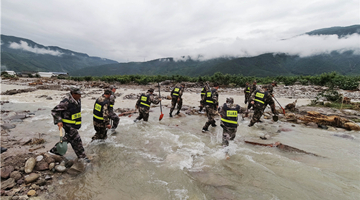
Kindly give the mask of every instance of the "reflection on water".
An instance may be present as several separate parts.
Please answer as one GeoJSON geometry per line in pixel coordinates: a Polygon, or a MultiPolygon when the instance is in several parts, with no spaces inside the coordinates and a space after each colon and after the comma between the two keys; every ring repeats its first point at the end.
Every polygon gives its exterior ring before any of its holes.
{"type": "MultiPolygon", "coordinates": [[[[359,137],[357,132],[349,132],[355,139],[346,139],[333,136],[334,132],[324,130],[307,128],[300,125],[293,127],[287,123],[279,122],[275,123],[267,122],[248,128],[249,119],[240,120],[237,136],[227,149],[221,147],[221,135],[222,131],[220,127],[213,128],[207,133],[202,133],[201,129],[206,120],[205,116],[188,116],[181,118],[170,118],[164,117],[162,121],[157,121],[160,113],[157,109],[150,113],[149,123],[143,122],[133,123],[135,116],[130,117],[122,117],[116,133],[103,142],[90,142],[95,131],[93,130],[91,109],[86,107],[83,111],[83,125],[80,132],[87,154],[93,157],[91,169],[80,175],[70,180],[62,180],[67,183],[56,189],[56,196],[60,199],[149,199],[153,200],[166,199],[358,199],[360,192],[360,178],[359,137]],[[273,143],[277,141],[313,153],[323,156],[324,158],[293,152],[285,152],[275,148],[249,145],[242,142],[245,140],[266,143],[273,143]],[[270,140],[264,142],[258,138],[266,133],[272,136],[270,140]],[[229,161],[225,159],[225,151],[229,151],[230,157],[229,161]],[[280,128],[286,128],[286,132],[277,133],[280,128]]],[[[29,129],[47,134],[46,138],[51,147],[57,139],[57,133],[52,122],[49,105],[46,110],[38,111],[34,117],[27,119],[21,124],[17,126],[14,132],[21,132],[29,129]]],[[[70,150],[67,156],[74,157],[74,153],[70,150]]],[[[36,109],[31,104],[27,104],[28,109],[36,109]]]]}

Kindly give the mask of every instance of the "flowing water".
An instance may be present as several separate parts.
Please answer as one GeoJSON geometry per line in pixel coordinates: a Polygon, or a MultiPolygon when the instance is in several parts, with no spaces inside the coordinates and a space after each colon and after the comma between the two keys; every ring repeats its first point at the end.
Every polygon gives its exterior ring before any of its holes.
{"type": "MultiPolygon", "coordinates": [[[[290,123],[280,122],[273,123],[267,120],[263,123],[257,124],[253,127],[248,127],[249,119],[240,119],[236,139],[225,150],[221,145],[222,131],[221,127],[209,128],[210,132],[202,133],[201,129],[207,119],[205,116],[167,117],[168,108],[163,109],[165,115],[162,121],[158,120],[160,113],[158,108],[153,108],[148,122],[133,122],[136,116],[121,118],[117,132],[104,141],[90,143],[94,131],[92,123],[92,107],[91,104],[82,108],[83,124],[80,132],[87,155],[93,158],[92,164],[86,172],[69,180],[64,180],[56,187],[55,196],[59,199],[135,199],[148,200],[171,199],[255,199],[360,199],[360,151],[359,132],[348,132],[354,139],[335,137],[334,134],[344,134],[325,130],[308,128],[301,125],[292,127],[290,123]],[[322,156],[318,157],[301,153],[283,151],[274,147],[255,146],[244,143],[244,140],[265,143],[272,143],[279,141],[284,144],[322,156]],[[259,137],[268,134],[272,137],[268,140],[260,140],[259,137]],[[230,159],[225,160],[225,151],[229,151],[230,159]]],[[[48,141],[45,148],[50,149],[58,139],[56,128],[49,111],[57,104],[53,102],[44,102],[41,106],[45,109],[36,111],[35,116],[26,119],[11,130],[13,134],[25,133],[30,131],[44,133],[43,137],[48,141]]],[[[39,103],[35,102],[24,103],[20,101],[3,105],[3,109],[24,110],[37,110],[39,103]]],[[[75,158],[75,154],[70,146],[66,157],[75,158]]]]}

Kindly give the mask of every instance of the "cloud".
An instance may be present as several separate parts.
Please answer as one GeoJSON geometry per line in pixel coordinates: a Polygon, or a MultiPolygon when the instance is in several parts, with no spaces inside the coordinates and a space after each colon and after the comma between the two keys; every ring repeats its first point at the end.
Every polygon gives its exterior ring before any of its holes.
{"type": "Polygon", "coordinates": [[[29,46],[27,42],[23,41],[20,41],[20,43],[12,42],[10,43],[9,48],[16,49],[24,50],[27,51],[32,52],[38,54],[49,54],[55,56],[61,56],[63,53],[56,51],[44,48],[38,48],[37,46],[33,47],[29,46]]]}

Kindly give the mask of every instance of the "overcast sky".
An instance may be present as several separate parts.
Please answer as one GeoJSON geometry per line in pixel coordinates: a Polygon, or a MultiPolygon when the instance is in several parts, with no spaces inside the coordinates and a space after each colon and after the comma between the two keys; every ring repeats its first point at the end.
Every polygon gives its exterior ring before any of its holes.
{"type": "Polygon", "coordinates": [[[327,52],[339,49],[360,49],[360,42],[359,35],[354,35],[345,39],[339,39],[335,36],[322,37],[296,36],[317,29],[338,26],[348,26],[360,23],[360,0],[255,0],[249,1],[239,0],[101,0],[1,0],[1,34],[22,37],[46,46],[56,46],[74,51],[115,60],[119,62],[136,61],[146,61],[158,58],[203,55],[205,59],[221,56],[254,56],[269,52],[281,52],[305,56],[315,53],[327,52]]]}

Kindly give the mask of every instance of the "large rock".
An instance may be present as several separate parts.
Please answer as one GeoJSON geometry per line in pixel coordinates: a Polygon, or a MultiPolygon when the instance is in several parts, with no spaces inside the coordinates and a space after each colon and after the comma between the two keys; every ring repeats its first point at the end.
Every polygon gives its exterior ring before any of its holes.
{"type": "Polygon", "coordinates": [[[26,184],[29,183],[36,181],[40,176],[40,175],[36,173],[32,173],[26,177],[25,178],[25,182],[26,184]]]}
{"type": "Polygon", "coordinates": [[[36,164],[36,162],[35,158],[32,157],[28,159],[25,164],[25,173],[31,173],[33,170],[36,164]]]}
{"type": "Polygon", "coordinates": [[[21,177],[22,179],[22,176],[20,172],[18,171],[14,171],[10,174],[10,178],[14,178],[16,181],[20,179],[21,177]]]}
{"type": "Polygon", "coordinates": [[[14,167],[12,166],[6,166],[2,168],[1,169],[1,178],[5,179],[9,178],[11,173],[14,171],[14,167]]]}
{"type": "Polygon", "coordinates": [[[12,178],[10,178],[5,181],[1,182],[1,189],[8,189],[14,187],[16,184],[14,179],[12,178]]]}
{"type": "Polygon", "coordinates": [[[35,170],[42,171],[49,169],[49,164],[45,161],[39,161],[41,162],[37,162],[36,165],[35,170]]]}

